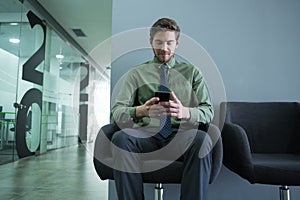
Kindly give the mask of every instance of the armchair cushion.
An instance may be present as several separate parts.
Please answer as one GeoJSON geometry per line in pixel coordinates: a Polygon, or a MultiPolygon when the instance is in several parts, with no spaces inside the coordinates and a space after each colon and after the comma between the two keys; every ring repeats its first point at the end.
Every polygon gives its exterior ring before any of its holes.
{"type": "Polygon", "coordinates": [[[299,181],[300,175],[300,155],[292,154],[252,154],[253,160],[254,172],[255,176],[254,178],[255,182],[267,184],[271,183],[277,185],[299,185],[300,179],[299,181]]]}

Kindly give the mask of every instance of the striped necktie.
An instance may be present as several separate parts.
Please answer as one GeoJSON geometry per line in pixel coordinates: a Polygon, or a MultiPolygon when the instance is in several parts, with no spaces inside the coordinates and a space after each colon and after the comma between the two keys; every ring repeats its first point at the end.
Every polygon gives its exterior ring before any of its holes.
{"type": "MultiPolygon", "coordinates": [[[[160,117],[160,135],[165,138],[167,138],[172,132],[171,126],[171,122],[170,117],[163,114],[161,114],[160,117]]],[[[161,80],[159,88],[159,90],[164,92],[168,92],[170,91],[169,88],[168,71],[168,66],[165,64],[164,63],[161,67],[161,72],[160,76],[161,80]]]]}

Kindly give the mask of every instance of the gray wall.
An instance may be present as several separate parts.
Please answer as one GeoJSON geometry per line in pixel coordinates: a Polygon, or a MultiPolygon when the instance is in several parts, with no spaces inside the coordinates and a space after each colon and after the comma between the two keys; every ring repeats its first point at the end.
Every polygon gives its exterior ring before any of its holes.
{"type": "MultiPolygon", "coordinates": [[[[285,100],[289,101],[300,100],[299,80],[300,70],[300,0],[229,0],[225,1],[219,0],[192,0],[184,1],[180,0],[164,1],[154,0],[150,1],[132,0],[128,1],[118,0],[113,0],[113,6],[112,33],[116,34],[130,29],[151,26],[158,18],[167,16],[175,19],[181,27],[183,33],[193,38],[205,48],[214,60],[222,75],[226,90],[228,100],[271,101],[276,101],[285,100]]],[[[151,56],[146,55],[127,62],[123,60],[122,68],[126,71],[127,67],[140,63],[151,56]]],[[[122,71],[118,72],[112,68],[112,77],[118,77],[122,71]]]]}
{"type": "MultiPolygon", "coordinates": [[[[140,27],[150,27],[159,17],[167,17],[174,18],[180,25],[183,33],[193,38],[206,49],[218,67],[224,82],[228,101],[300,101],[300,95],[300,25],[300,0],[226,0],[189,0],[185,1],[179,0],[162,1],[158,0],[147,1],[135,0],[126,1],[120,0],[113,0],[113,8],[112,31],[113,35],[128,30],[140,27]]],[[[252,185],[231,172],[224,167],[219,177],[213,185],[211,185],[208,197],[209,200],[231,199],[256,200],[276,199],[278,195],[277,186],[252,185]]],[[[132,66],[152,58],[152,51],[146,50],[123,55],[112,64],[112,85],[132,66]]],[[[300,190],[296,187],[292,187],[292,199],[300,199],[300,190]]],[[[168,186],[167,195],[177,195],[171,191],[178,191],[179,186],[168,186]]]]}

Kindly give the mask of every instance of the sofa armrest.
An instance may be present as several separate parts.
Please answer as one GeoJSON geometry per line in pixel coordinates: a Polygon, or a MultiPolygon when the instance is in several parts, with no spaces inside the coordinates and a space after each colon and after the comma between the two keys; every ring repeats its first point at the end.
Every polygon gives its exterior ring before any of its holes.
{"type": "Polygon", "coordinates": [[[252,161],[251,150],[247,135],[244,129],[240,126],[236,124],[230,123],[225,123],[222,131],[223,149],[224,158],[223,159],[223,164],[228,168],[242,177],[246,179],[251,182],[251,180],[253,177],[253,166],[252,161]]]}

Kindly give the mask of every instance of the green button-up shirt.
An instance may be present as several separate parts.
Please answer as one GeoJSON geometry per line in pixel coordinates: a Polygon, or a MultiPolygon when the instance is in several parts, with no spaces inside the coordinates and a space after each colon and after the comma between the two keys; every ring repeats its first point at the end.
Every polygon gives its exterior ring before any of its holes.
{"type": "MultiPolygon", "coordinates": [[[[124,123],[129,122],[133,122],[135,127],[150,125],[149,126],[159,126],[159,118],[151,118],[149,117],[137,118],[135,114],[137,106],[143,104],[154,96],[155,91],[158,91],[160,83],[160,67],[162,64],[156,57],[151,61],[144,63],[133,68],[128,72],[126,77],[115,100],[115,103],[112,108],[112,116],[114,121],[124,123]]],[[[174,92],[177,97],[181,102],[183,106],[188,107],[190,112],[190,120],[181,120],[174,117],[171,118],[172,125],[177,126],[183,123],[187,123],[188,122],[196,125],[200,123],[208,124],[213,119],[213,109],[204,79],[200,71],[195,67],[193,65],[178,61],[173,58],[166,64],[169,66],[169,89],[174,92]]]]}

